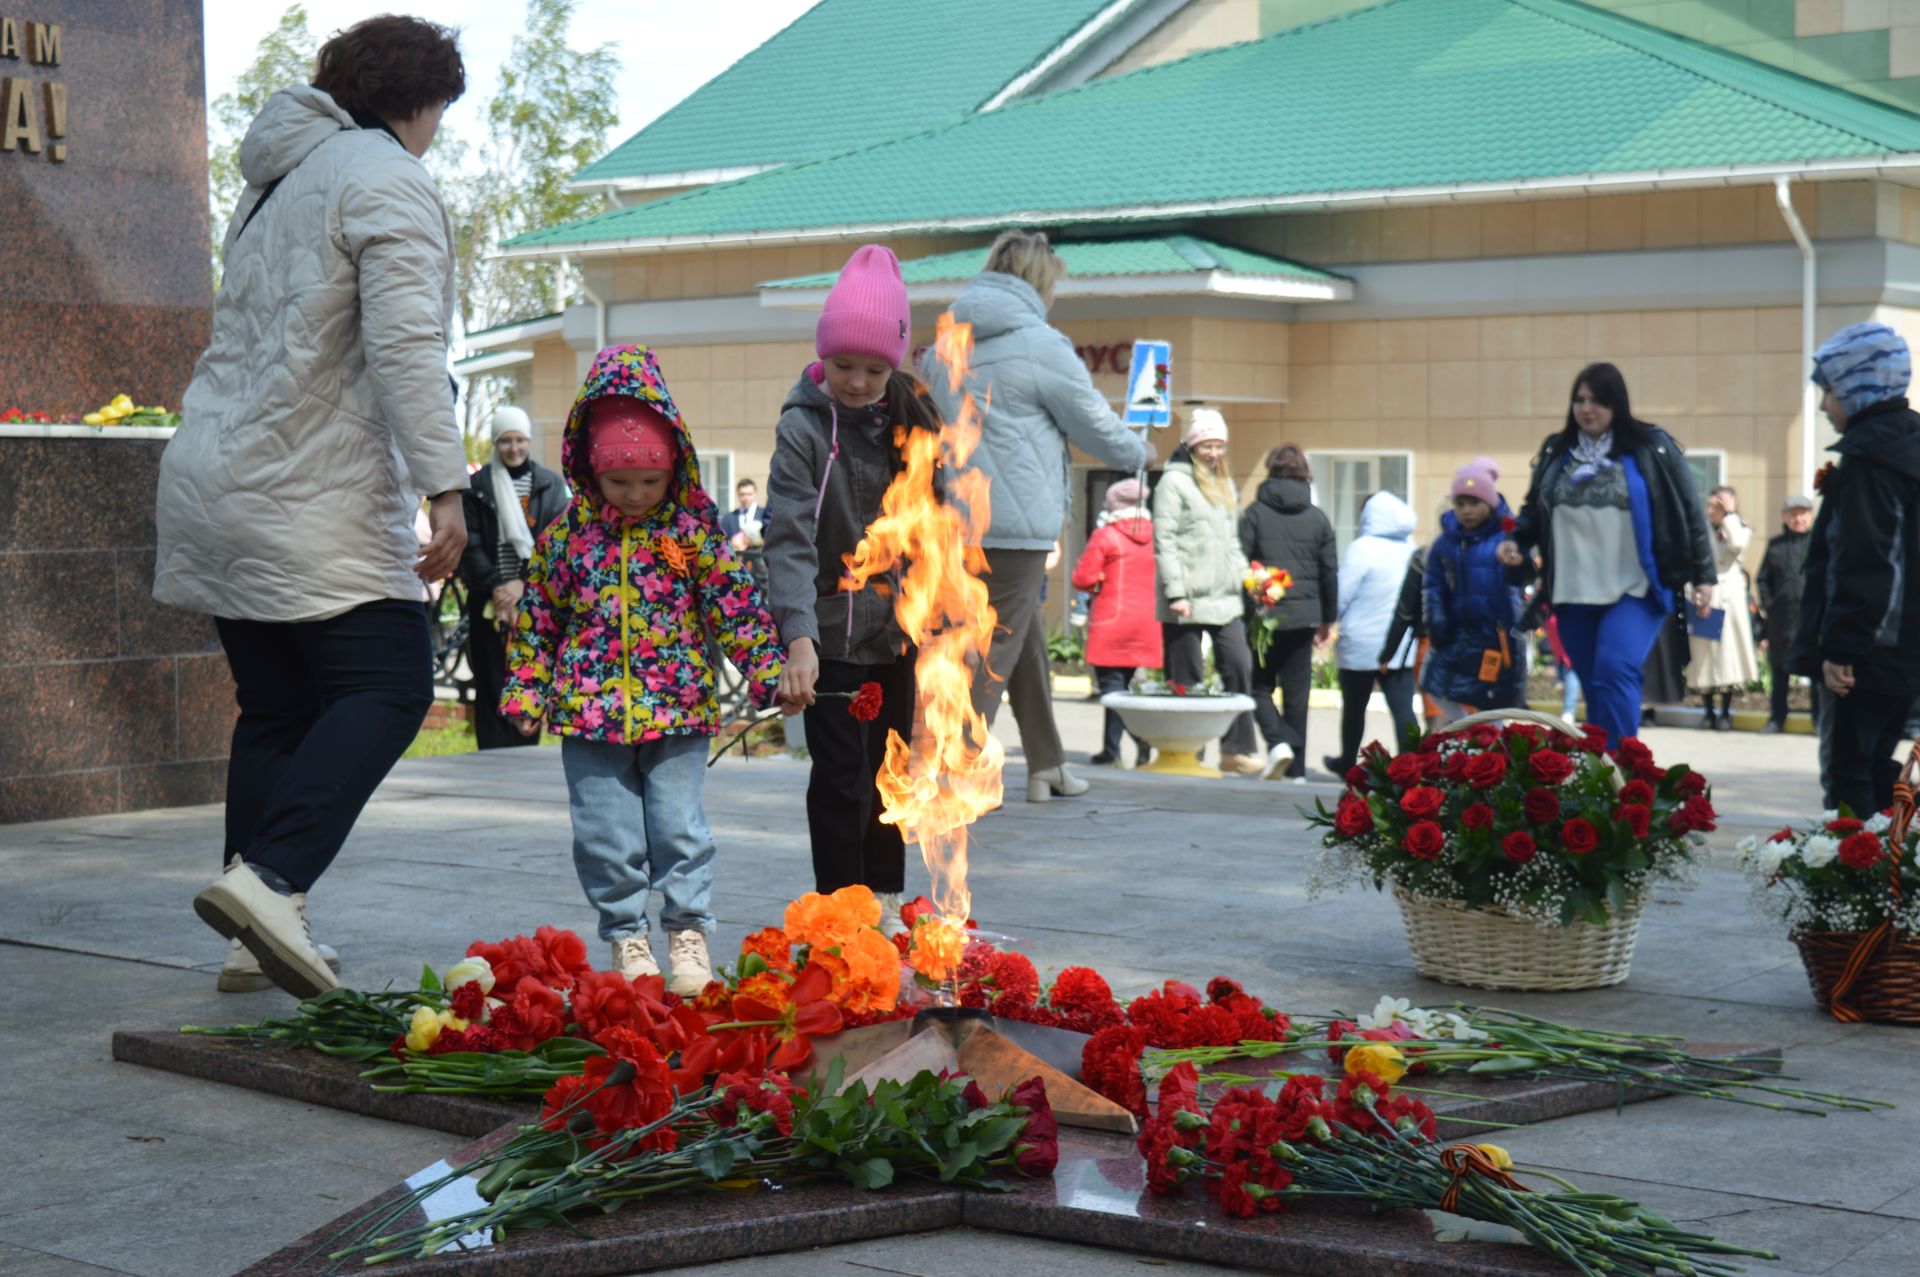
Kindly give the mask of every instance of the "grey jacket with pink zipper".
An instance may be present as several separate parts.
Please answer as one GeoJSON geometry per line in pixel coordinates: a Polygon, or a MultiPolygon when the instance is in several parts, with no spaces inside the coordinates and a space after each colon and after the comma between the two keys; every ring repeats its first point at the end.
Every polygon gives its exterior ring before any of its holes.
{"type": "Polygon", "coordinates": [[[890,413],[880,404],[857,410],[838,405],[814,378],[817,363],[804,372],[787,396],[778,425],[768,481],[768,516],[763,539],[769,603],[783,646],[802,636],[813,639],[819,659],[873,665],[893,663],[905,646],[904,634],[894,619],[890,577],[875,578],[857,592],[838,589],[847,556],[856,549],[869,523],[879,516],[884,492],[904,464],[894,443],[890,413]]]}

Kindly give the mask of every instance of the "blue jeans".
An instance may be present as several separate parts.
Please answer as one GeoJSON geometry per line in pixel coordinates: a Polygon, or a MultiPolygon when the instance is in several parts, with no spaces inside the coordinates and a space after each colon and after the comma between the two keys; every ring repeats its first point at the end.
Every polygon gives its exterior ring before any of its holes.
{"type": "Polygon", "coordinates": [[[1624,597],[1609,605],[1564,604],[1556,607],[1560,637],[1585,696],[1588,723],[1607,729],[1610,749],[1628,737],[1637,736],[1640,726],[1643,667],[1667,617],[1659,604],[1649,599],[1624,597]]]}
{"type": "Polygon", "coordinates": [[[562,738],[562,757],[569,793],[575,867],[585,893],[600,915],[599,936],[608,941],[648,934],[647,905],[650,891],[657,888],[663,896],[661,922],[668,931],[696,930],[711,936],[718,925],[711,911],[714,840],[700,801],[710,743],[705,736],[668,736],[633,746],[584,741],[570,736],[562,738]]]}

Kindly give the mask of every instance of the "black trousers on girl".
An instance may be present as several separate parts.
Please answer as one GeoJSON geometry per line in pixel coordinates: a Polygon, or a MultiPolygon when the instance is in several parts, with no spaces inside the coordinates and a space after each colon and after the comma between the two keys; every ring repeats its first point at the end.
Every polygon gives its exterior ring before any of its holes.
{"type": "Polygon", "coordinates": [[[283,623],[217,619],[216,626],[235,681],[239,708],[229,765],[224,864],[236,855],[272,870],[301,892],[310,889],[336,856],[369,797],[416,736],[432,701],[431,643],[424,610],[417,601],[384,600],[365,604],[326,620],[283,623]]]}
{"type": "Polygon", "coordinates": [[[1256,657],[1252,677],[1255,720],[1268,748],[1285,742],[1293,751],[1293,762],[1284,774],[1289,779],[1306,776],[1306,739],[1315,631],[1314,627],[1275,630],[1263,660],[1256,657]],[[1273,696],[1276,687],[1280,690],[1284,711],[1274,705],[1273,696]]]}
{"type": "Polygon", "coordinates": [[[816,888],[822,894],[860,883],[878,894],[904,891],[905,845],[899,827],[882,823],[883,806],[876,782],[890,728],[910,740],[915,713],[914,649],[888,665],[871,665],[822,660],[815,694],[856,692],[867,681],[881,685],[883,700],[879,716],[869,723],[854,719],[845,696],[824,697],[804,711],[804,727],[811,768],[806,801],[816,888]]]}

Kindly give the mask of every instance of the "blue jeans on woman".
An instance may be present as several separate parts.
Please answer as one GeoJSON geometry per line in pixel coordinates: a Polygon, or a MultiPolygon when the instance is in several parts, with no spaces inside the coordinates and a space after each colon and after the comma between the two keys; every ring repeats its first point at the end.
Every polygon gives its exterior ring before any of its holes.
{"type": "Polygon", "coordinates": [[[1555,606],[1561,642],[1571,661],[1586,701],[1588,723],[1607,729],[1610,749],[1617,747],[1621,740],[1639,734],[1643,669],[1667,616],[1662,606],[1652,599],[1627,596],[1607,605],[1565,604],[1555,606]]]}
{"type": "Polygon", "coordinates": [[[599,936],[608,941],[648,935],[647,907],[650,891],[657,888],[664,898],[660,921],[669,932],[696,930],[711,936],[718,926],[711,910],[714,840],[700,801],[710,742],[706,736],[667,736],[632,746],[585,741],[569,736],[562,738],[562,760],[568,787],[575,868],[583,889],[600,916],[599,936]]]}

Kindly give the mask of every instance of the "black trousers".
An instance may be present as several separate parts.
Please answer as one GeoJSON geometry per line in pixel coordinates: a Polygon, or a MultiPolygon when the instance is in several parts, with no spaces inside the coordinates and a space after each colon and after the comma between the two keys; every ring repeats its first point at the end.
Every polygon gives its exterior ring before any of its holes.
{"type": "Polygon", "coordinates": [[[1414,678],[1411,670],[1394,670],[1383,676],[1376,670],[1341,668],[1338,675],[1343,700],[1342,717],[1342,737],[1339,774],[1343,774],[1352,767],[1363,744],[1368,701],[1374,688],[1378,684],[1394,721],[1396,739],[1393,743],[1395,754],[1400,751],[1409,728],[1417,723],[1414,708],[1414,678]]]}
{"type": "Polygon", "coordinates": [[[883,699],[879,716],[869,723],[854,719],[844,696],[825,697],[804,711],[804,727],[811,765],[806,801],[816,889],[822,895],[858,883],[879,894],[904,890],[905,852],[900,828],[880,822],[883,806],[875,778],[884,758],[889,728],[910,740],[915,711],[914,650],[903,656],[887,666],[822,660],[815,694],[853,692],[869,681],[881,685],[883,699]]]}
{"type": "Polygon", "coordinates": [[[1264,659],[1256,659],[1252,677],[1255,720],[1268,748],[1285,742],[1292,750],[1295,759],[1285,774],[1289,778],[1304,777],[1306,769],[1306,743],[1315,631],[1312,627],[1275,630],[1264,659]],[[1277,686],[1284,708],[1276,708],[1272,699],[1277,686]]]}
{"type": "MultiPolygon", "coordinates": [[[[1775,656],[1770,642],[1769,661],[1771,669],[1770,721],[1784,724],[1789,714],[1789,697],[1791,677],[1785,662],[1783,646],[1781,655],[1775,656]]],[[[1811,719],[1817,725],[1821,714],[1822,698],[1819,689],[1815,688],[1810,700],[1811,719]]]]}
{"type": "MultiPolygon", "coordinates": [[[[1094,665],[1093,669],[1097,691],[1101,694],[1126,691],[1138,667],[1126,667],[1094,665]]],[[[1118,760],[1125,729],[1121,716],[1110,708],[1104,711],[1103,738],[1103,753],[1118,760]]],[[[1134,739],[1139,763],[1144,764],[1150,757],[1151,745],[1137,736],[1134,739]]]]}
{"type": "MultiPolygon", "coordinates": [[[[1225,693],[1252,694],[1252,659],[1243,620],[1237,619],[1222,625],[1163,623],[1165,675],[1169,682],[1194,685],[1204,679],[1204,662],[1201,643],[1202,635],[1212,636],[1215,662],[1225,693]]],[[[1252,755],[1257,751],[1252,714],[1238,714],[1219,744],[1223,755],[1252,755]]]]}
{"type": "Polygon", "coordinates": [[[367,800],[417,734],[432,700],[431,647],[425,614],[417,602],[384,599],[321,621],[281,623],[220,619],[215,623],[236,684],[239,715],[232,739],[223,863],[236,855],[274,871],[299,890],[309,890],[335,858],[367,800]]]}
{"type": "Polygon", "coordinates": [[[469,628],[467,659],[475,690],[473,721],[477,746],[480,750],[538,745],[539,736],[524,736],[498,712],[506,675],[506,636],[483,613],[492,596],[489,592],[470,594],[468,610],[469,628]]]}
{"type": "Polygon", "coordinates": [[[1824,801],[1829,810],[1844,806],[1863,819],[1890,806],[1900,766],[1895,754],[1901,742],[1912,698],[1910,694],[1879,694],[1856,688],[1846,697],[1835,696],[1823,687],[1816,687],[1816,700],[1820,703],[1819,736],[1824,801]]]}

